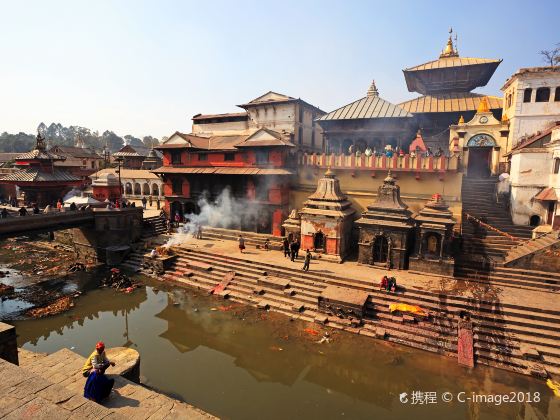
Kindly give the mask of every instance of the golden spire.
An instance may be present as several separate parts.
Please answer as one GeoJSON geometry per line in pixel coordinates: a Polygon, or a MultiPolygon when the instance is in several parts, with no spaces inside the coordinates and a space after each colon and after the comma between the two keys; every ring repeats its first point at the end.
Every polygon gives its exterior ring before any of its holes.
{"type": "Polygon", "coordinates": [[[477,109],[477,113],[486,113],[490,112],[489,105],[487,99],[487,97],[483,97],[480,102],[477,109]]]}
{"type": "Polygon", "coordinates": [[[504,113],[501,118],[501,122],[504,124],[505,124],[509,123],[509,119],[505,113],[504,113]]]}
{"type": "Polygon", "coordinates": [[[446,45],[444,49],[440,55],[440,58],[453,57],[458,57],[459,55],[454,46],[452,36],[453,31],[450,27],[449,33],[449,37],[446,45]]]}
{"type": "Polygon", "coordinates": [[[458,122],[459,126],[461,124],[464,124],[465,123],[463,115],[461,115],[458,122]]]}
{"type": "Polygon", "coordinates": [[[330,165],[329,165],[326,172],[325,172],[324,176],[327,177],[332,178],[336,175],[335,174],[331,169],[330,165]]]}
{"type": "Polygon", "coordinates": [[[378,91],[374,80],[372,80],[372,82],[367,92],[367,96],[370,97],[375,97],[379,96],[379,92],[378,91]]]}

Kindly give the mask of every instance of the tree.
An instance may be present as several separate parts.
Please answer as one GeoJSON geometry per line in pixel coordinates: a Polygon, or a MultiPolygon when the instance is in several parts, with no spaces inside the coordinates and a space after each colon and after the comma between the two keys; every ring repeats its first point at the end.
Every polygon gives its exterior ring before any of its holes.
{"type": "Polygon", "coordinates": [[[142,142],[146,148],[151,148],[159,145],[159,143],[158,139],[151,136],[144,136],[142,140],[142,142]]]}
{"type": "Polygon", "coordinates": [[[123,138],[120,137],[113,132],[112,131],[106,130],[102,135],[102,140],[103,144],[107,144],[111,152],[115,152],[119,150],[123,147],[124,143],[123,138]]]}
{"type": "Polygon", "coordinates": [[[556,43],[556,48],[548,50],[541,50],[540,53],[544,62],[548,65],[552,67],[560,63],[560,43],[556,43]]]}

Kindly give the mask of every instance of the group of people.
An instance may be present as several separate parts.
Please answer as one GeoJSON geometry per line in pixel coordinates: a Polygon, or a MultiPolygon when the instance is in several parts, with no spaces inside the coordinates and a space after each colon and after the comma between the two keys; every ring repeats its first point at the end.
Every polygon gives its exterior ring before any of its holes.
{"type": "MultiPolygon", "coordinates": [[[[144,195],[143,198],[141,200],[143,208],[146,209],[148,204],[149,204],[149,207],[152,207],[153,203],[153,199],[151,195],[149,195],[147,199],[144,195]]],[[[156,206],[158,210],[160,210],[161,204],[159,197],[157,197],[156,200],[156,206]]]]}
{"type": "MultiPolygon", "coordinates": [[[[371,156],[375,156],[379,157],[384,156],[391,158],[395,156],[403,157],[407,154],[405,149],[399,146],[394,147],[388,143],[383,150],[378,150],[374,147],[373,149],[368,146],[363,151],[355,145],[351,145],[348,150],[348,155],[355,155],[356,157],[360,157],[362,153],[367,157],[371,156]]],[[[426,150],[420,149],[417,145],[416,149],[409,151],[410,157],[422,156],[425,157],[439,157],[445,154],[444,150],[440,147],[434,152],[429,146],[426,150]]]]}
{"type": "MultiPolygon", "coordinates": [[[[295,261],[298,258],[301,245],[299,238],[296,238],[291,241],[286,237],[283,240],[283,247],[284,257],[290,258],[291,261],[295,261]]],[[[302,270],[309,271],[310,262],[312,258],[312,255],[309,249],[306,249],[306,253],[304,259],[304,264],[302,270]]]]}
{"type": "Polygon", "coordinates": [[[380,284],[380,290],[383,290],[389,292],[395,293],[397,289],[397,282],[395,277],[389,277],[385,275],[386,276],[383,276],[381,281],[380,284]]]}

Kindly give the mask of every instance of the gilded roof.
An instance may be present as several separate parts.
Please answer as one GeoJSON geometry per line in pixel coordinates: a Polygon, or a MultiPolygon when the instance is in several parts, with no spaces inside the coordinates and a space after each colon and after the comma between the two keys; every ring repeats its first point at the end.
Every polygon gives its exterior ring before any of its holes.
{"type": "Polygon", "coordinates": [[[404,70],[405,72],[410,71],[415,71],[428,70],[448,68],[453,67],[457,67],[481,64],[495,63],[499,64],[503,60],[497,59],[474,58],[468,57],[445,57],[434,60],[412,67],[408,68],[404,70]]]}
{"type": "Polygon", "coordinates": [[[490,109],[502,109],[502,98],[494,96],[488,96],[470,92],[462,92],[461,93],[435,94],[422,96],[399,104],[400,107],[411,113],[430,113],[476,111],[482,99],[486,97],[489,105],[490,109]]]}
{"type": "Polygon", "coordinates": [[[413,116],[401,107],[393,104],[377,96],[367,96],[333,111],[319,118],[318,121],[341,120],[361,119],[382,118],[405,118],[413,116]]]}

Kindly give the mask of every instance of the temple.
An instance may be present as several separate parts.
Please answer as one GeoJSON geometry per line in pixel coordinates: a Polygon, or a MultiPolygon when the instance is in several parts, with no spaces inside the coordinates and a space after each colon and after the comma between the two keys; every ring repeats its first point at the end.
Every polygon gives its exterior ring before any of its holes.
{"type": "Polygon", "coordinates": [[[423,131],[426,137],[428,146],[435,148],[440,147],[447,149],[448,133],[449,125],[456,123],[462,115],[467,121],[473,117],[482,99],[487,97],[489,108],[497,119],[501,119],[502,107],[502,98],[471,92],[475,89],[486,85],[502,60],[481,58],[461,57],[453,40],[451,29],[449,38],[445,47],[438,59],[408,68],[403,70],[406,83],[409,92],[416,92],[423,95],[399,104],[401,108],[414,115],[416,123],[423,131]]]}
{"type": "Polygon", "coordinates": [[[15,165],[19,170],[2,177],[2,183],[16,185],[24,196],[24,202],[28,204],[35,203],[41,207],[52,204],[63,197],[73,187],[79,187],[82,183],[82,179],[55,165],[56,162],[63,161],[65,158],[46,150],[45,138],[39,132],[36,138],[36,147],[30,152],[18,155],[15,160],[15,165]]]}

